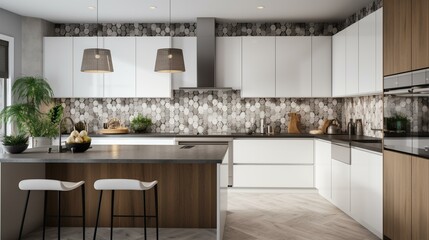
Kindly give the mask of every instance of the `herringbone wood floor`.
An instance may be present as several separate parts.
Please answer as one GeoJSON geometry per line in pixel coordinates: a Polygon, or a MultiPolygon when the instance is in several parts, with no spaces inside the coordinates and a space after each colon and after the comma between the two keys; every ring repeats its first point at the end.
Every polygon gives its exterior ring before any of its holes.
{"type": "MultiPolygon", "coordinates": [[[[229,240],[297,240],[306,239],[329,240],[370,240],[378,238],[316,193],[258,193],[230,192],[229,197],[229,211],[224,239],[229,240]]],[[[160,229],[161,239],[202,240],[215,239],[215,231],[208,229],[160,229]]],[[[127,240],[143,240],[143,229],[114,229],[114,239],[127,240]]],[[[63,239],[72,240],[81,239],[81,228],[63,228],[63,239]]],[[[100,229],[98,239],[109,239],[109,229],[100,229]]],[[[48,229],[47,239],[56,239],[56,228],[48,229]]],[[[28,235],[26,240],[42,239],[39,232],[28,235]]],[[[87,229],[87,239],[92,239],[93,229],[87,229]]],[[[148,232],[148,239],[154,239],[154,232],[152,228],[148,232]]]]}

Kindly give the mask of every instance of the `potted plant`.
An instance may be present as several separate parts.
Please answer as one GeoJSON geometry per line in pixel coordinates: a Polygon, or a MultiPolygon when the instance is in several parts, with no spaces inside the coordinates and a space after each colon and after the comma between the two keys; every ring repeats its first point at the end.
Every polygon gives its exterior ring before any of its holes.
{"type": "Polygon", "coordinates": [[[2,140],[3,147],[5,151],[12,154],[16,154],[21,153],[27,149],[28,147],[28,136],[27,136],[24,134],[16,134],[18,135],[14,135],[4,136],[4,138],[2,140]]]}
{"type": "Polygon", "coordinates": [[[52,138],[58,134],[58,126],[62,116],[63,108],[61,105],[54,106],[47,113],[40,110],[42,106],[48,106],[52,104],[53,91],[49,85],[43,78],[33,77],[22,77],[15,81],[12,87],[12,92],[17,101],[17,103],[3,109],[0,113],[0,122],[14,122],[19,133],[28,133],[33,139],[33,147],[43,146],[52,144],[52,138]]]}
{"type": "Polygon", "coordinates": [[[145,117],[141,114],[138,114],[137,116],[133,118],[130,124],[130,128],[136,133],[143,133],[147,131],[148,127],[150,127],[152,124],[152,120],[149,118],[145,117]]]}

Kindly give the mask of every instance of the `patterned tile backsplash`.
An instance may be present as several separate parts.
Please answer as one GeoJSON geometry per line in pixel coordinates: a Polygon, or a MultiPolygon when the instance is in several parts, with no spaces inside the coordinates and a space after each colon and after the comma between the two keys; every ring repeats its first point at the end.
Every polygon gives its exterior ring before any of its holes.
{"type": "Polygon", "coordinates": [[[131,119],[139,113],[151,118],[153,122],[152,132],[199,133],[238,132],[245,132],[247,128],[258,128],[261,118],[265,118],[267,124],[273,126],[276,132],[286,132],[289,121],[288,113],[297,111],[301,116],[301,129],[304,133],[317,128],[323,123],[323,119],[341,118],[341,113],[343,106],[341,99],[297,99],[283,98],[275,99],[267,98],[241,99],[239,91],[192,91],[176,90],[172,99],[150,99],[142,98],[134,99],[112,98],[94,99],[57,99],[65,108],[64,114],[76,121],[86,121],[91,132],[96,131],[101,128],[104,122],[113,117],[120,119],[124,125],[128,126],[131,119]]]}

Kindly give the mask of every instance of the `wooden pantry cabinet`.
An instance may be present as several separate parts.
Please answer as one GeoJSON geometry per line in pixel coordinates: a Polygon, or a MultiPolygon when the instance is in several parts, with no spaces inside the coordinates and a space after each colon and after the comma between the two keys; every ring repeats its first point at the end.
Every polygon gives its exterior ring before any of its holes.
{"type": "Polygon", "coordinates": [[[411,214],[412,218],[412,239],[417,240],[429,239],[429,177],[429,160],[416,157],[412,157],[412,192],[411,196],[412,202],[412,210],[411,214]]]}
{"type": "Polygon", "coordinates": [[[429,67],[429,13],[429,0],[411,0],[412,6],[412,30],[412,69],[414,70],[429,67]]]}

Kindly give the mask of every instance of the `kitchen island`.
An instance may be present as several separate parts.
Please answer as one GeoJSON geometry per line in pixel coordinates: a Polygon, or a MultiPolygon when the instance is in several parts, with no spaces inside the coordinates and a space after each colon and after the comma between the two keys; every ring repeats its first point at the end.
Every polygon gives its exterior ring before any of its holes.
{"type": "MultiPolygon", "coordinates": [[[[98,192],[94,190],[93,184],[97,179],[106,178],[130,178],[145,181],[158,180],[159,202],[159,220],[160,228],[209,228],[216,229],[218,239],[222,239],[226,217],[228,172],[228,146],[201,145],[197,146],[130,145],[126,146],[118,145],[96,146],[84,153],[48,153],[47,149],[30,149],[23,153],[15,155],[7,154],[0,155],[1,179],[1,239],[16,239],[22,214],[26,194],[18,189],[18,182],[23,179],[32,178],[58,179],[64,181],[79,181],[84,180],[86,184],[86,217],[87,227],[94,226],[97,206],[98,192]]],[[[143,213],[141,196],[138,192],[124,191],[117,194],[115,212],[122,214],[139,214],[143,213]]],[[[43,202],[42,194],[33,194],[30,203],[26,227],[28,231],[34,230],[42,226],[43,219],[42,209],[43,202]]],[[[63,210],[62,215],[73,215],[81,211],[79,191],[73,191],[65,194],[62,202],[63,210]]],[[[143,227],[143,219],[115,219],[114,227],[143,227]]],[[[103,202],[100,218],[100,226],[109,226],[110,220],[109,196],[103,202]]],[[[57,205],[55,195],[47,197],[49,202],[48,215],[55,215],[57,205]]],[[[63,227],[81,226],[80,219],[63,219],[63,227]]],[[[148,210],[149,214],[154,211],[154,200],[149,196],[148,201],[148,210]]],[[[154,227],[154,221],[148,220],[149,227],[154,227]]],[[[48,224],[55,227],[55,217],[48,224]]]]}

